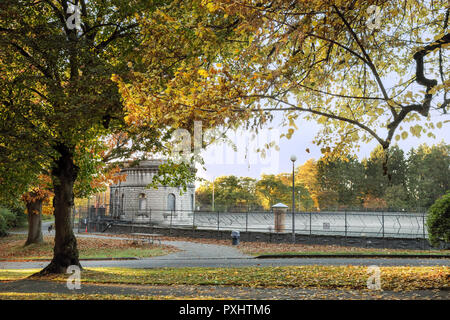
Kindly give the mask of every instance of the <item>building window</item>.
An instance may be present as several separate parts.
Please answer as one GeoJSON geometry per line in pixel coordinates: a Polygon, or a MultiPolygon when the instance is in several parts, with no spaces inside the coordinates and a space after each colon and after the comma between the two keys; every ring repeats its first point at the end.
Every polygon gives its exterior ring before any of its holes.
{"type": "Polygon", "coordinates": [[[174,194],[172,193],[171,192],[168,196],[167,201],[167,209],[171,211],[174,211],[176,209],[175,206],[175,201],[176,199],[174,194]]]}
{"type": "Polygon", "coordinates": [[[139,210],[146,210],[146,195],[142,193],[139,196],[139,210]]]}

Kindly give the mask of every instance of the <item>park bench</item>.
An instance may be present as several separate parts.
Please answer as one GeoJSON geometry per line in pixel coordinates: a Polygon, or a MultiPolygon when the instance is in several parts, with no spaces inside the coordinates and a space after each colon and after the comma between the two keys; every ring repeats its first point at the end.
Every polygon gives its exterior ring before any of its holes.
{"type": "Polygon", "coordinates": [[[131,237],[132,236],[134,241],[139,241],[145,243],[154,244],[155,241],[158,241],[161,246],[161,241],[160,237],[164,235],[160,234],[156,234],[140,233],[131,233],[131,237]]]}

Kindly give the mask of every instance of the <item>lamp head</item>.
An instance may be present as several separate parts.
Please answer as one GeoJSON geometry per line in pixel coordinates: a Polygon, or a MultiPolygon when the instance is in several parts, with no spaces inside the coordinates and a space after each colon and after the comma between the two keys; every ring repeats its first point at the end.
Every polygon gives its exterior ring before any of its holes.
{"type": "Polygon", "coordinates": [[[297,157],[294,155],[291,155],[290,159],[293,163],[294,162],[297,160],[297,157]]]}

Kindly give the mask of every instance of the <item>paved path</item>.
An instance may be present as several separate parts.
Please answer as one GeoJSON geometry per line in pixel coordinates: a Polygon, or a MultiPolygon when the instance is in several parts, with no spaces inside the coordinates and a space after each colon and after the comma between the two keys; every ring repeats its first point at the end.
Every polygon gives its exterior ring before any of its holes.
{"type": "MultiPolygon", "coordinates": [[[[276,266],[292,266],[313,265],[346,266],[344,265],[367,266],[373,265],[382,266],[450,266],[450,259],[419,259],[397,258],[312,258],[270,259],[238,258],[196,258],[174,259],[166,256],[145,259],[133,260],[93,261],[81,261],[82,266],[87,268],[102,267],[112,267],[135,268],[146,269],[167,267],[171,268],[192,267],[253,267],[276,266]]],[[[29,269],[44,268],[49,262],[0,262],[0,269],[29,269]]]]}
{"type": "MultiPolygon", "coordinates": [[[[253,256],[245,255],[235,248],[230,246],[197,243],[193,242],[177,241],[162,241],[163,244],[171,245],[180,249],[182,251],[163,256],[133,260],[91,261],[82,261],[81,264],[85,267],[110,267],[143,268],[141,269],[168,267],[174,268],[183,267],[247,267],[270,266],[290,266],[313,265],[348,265],[367,266],[371,265],[386,266],[450,266],[450,259],[384,258],[285,258],[263,259],[255,259],[253,256]]],[[[49,263],[44,261],[37,262],[0,262],[0,269],[20,269],[43,268],[49,263]]],[[[81,234],[75,233],[76,237],[103,238],[112,238],[107,236],[96,234],[81,234]]],[[[114,237],[114,239],[131,239],[126,237],[114,237]]],[[[43,223],[44,230],[49,223],[43,223]]]]}

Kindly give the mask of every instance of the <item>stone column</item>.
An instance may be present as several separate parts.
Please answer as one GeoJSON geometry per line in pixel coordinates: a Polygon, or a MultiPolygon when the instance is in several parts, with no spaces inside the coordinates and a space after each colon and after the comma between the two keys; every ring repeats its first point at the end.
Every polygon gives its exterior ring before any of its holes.
{"type": "Polygon", "coordinates": [[[274,224],[275,232],[283,232],[285,228],[285,219],[288,206],[283,204],[284,203],[279,203],[271,207],[273,211],[274,215],[274,224]]]}

